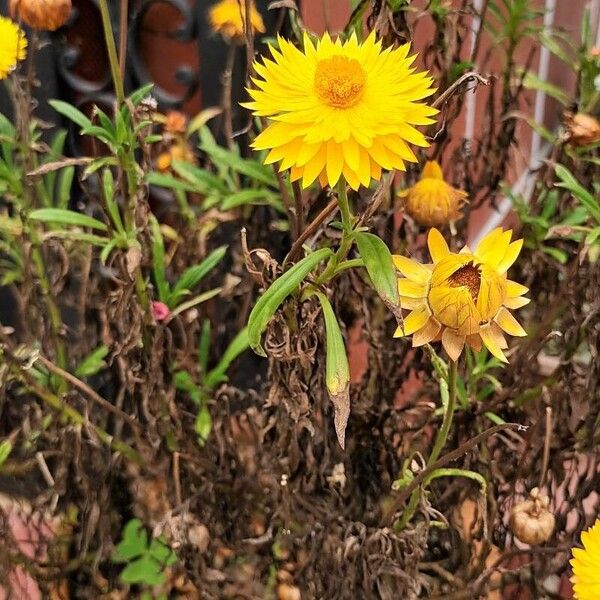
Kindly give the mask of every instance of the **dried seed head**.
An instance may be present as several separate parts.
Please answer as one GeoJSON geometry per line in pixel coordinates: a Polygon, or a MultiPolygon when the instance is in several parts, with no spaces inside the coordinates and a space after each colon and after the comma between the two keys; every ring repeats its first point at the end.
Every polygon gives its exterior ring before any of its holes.
{"type": "Polygon", "coordinates": [[[593,116],[583,113],[565,113],[565,122],[567,129],[568,142],[575,146],[585,146],[600,141],[600,122],[593,116]]]}
{"type": "Polygon", "coordinates": [[[66,23],[71,13],[72,5],[71,0],[10,0],[10,13],[13,18],[22,22],[34,29],[45,31],[54,31],[66,23]]]}
{"type": "Polygon", "coordinates": [[[549,510],[549,498],[541,493],[538,488],[533,488],[529,495],[529,499],[514,506],[511,512],[510,519],[510,526],[513,533],[518,540],[529,545],[537,545],[548,541],[554,532],[555,524],[555,517],[549,510]]]}

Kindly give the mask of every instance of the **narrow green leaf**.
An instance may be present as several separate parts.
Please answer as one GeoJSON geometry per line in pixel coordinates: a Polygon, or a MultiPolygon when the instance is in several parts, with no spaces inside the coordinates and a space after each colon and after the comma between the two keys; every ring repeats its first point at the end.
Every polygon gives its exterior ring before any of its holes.
{"type": "Polygon", "coordinates": [[[570,171],[562,165],[558,164],[555,167],[556,174],[561,180],[563,182],[556,185],[569,190],[587,209],[592,217],[600,224],[600,205],[596,199],[578,182],[570,171]]]}
{"type": "Polygon", "coordinates": [[[205,319],[202,325],[198,350],[198,359],[201,371],[203,374],[207,372],[211,339],[211,323],[209,319],[205,319]]]}
{"type": "Polygon", "coordinates": [[[262,356],[266,355],[260,343],[261,336],[271,318],[282,303],[301,283],[305,278],[320,262],[333,254],[330,248],[323,248],[305,257],[275,281],[258,300],[250,314],[248,322],[248,332],[250,347],[258,354],[262,356]]]}
{"type": "Polygon", "coordinates": [[[198,437],[198,441],[201,446],[205,444],[211,432],[212,428],[212,419],[209,411],[207,407],[203,406],[197,415],[195,422],[195,431],[198,437]]]}
{"type": "Polygon", "coordinates": [[[328,299],[322,292],[316,293],[322,307],[326,333],[326,386],[334,408],[334,418],[335,428],[339,443],[343,450],[345,446],[345,432],[350,411],[350,399],[349,395],[350,377],[349,365],[344,340],[336,316],[328,299]]]}
{"type": "Polygon", "coordinates": [[[42,222],[51,223],[59,223],[65,225],[73,225],[95,229],[103,231],[107,231],[107,226],[102,222],[90,216],[67,209],[53,208],[43,208],[32,211],[29,215],[29,219],[42,222]]]}
{"type": "Polygon", "coordinates": [[[169,295],[170,295],[169,285],[166,278],[165,257],[165,252],[163,239],[159,223],[155,217],[151,215],[150,222],[153,242],[152,249],[153,273],[160,301],[168,304],[169,295]]]}
{"type": "Polygon", "coordinates": [[[360,254],[374,287],[387,306],[398,307],[399,303],[398,281],[391,254],[387,246],[378,236],[365,232],[355,232],[354,235],[360,254]]]}
{"type": "Polygon", "coordinates": [[[85,357],[76,369],[74,374],[79,378],[91,376],[99,372],[106,364],[104,360],[110,351],[105,345],[101,345],[85,357]]]}
{"type": "Polygon", "coordinates": [[[49,100],[49,104],[60,114],[66,117],[78,125],[82,128],[90,127],[92,124],[91,120],[80,111],[69,103],[59,100],[49,100]]]}
{"type": "Polygon", "coordinates": [[[248,330],[245,328],[238,333],[229,345],[221,357],[218,363],[207,375],[205,379],[204,384],[207,388],[212,389],[221,382],[226,380],[226,372],[233,361],[243,352],[249,348],[248,330]]]}
{"type": "Polygon", "coordinates": [[[224,245],[212,251],[203,261],[198,264],[186,269],[177,282],[167,303],[171,302],[173,297],[178,297],[187,291],[191,292],[206,275],[215,268],[225,255],[228,247],[224,245]]]}
{"type": "Polygon", "coordinates": [[[12,444],[9,440],[5,440],[0,443],[0,466],[2,466],[11,454],[13,448],[12,444]]]}
{"type": "Polygon", "coordinates": [[[563,89],[545,80],[540,79],[535,74],[530,71],[528,71],[524,78],[523,82],[524,88],[540,91],[553,98],[565,107],[569,103],[570,99],[563,89]]]}

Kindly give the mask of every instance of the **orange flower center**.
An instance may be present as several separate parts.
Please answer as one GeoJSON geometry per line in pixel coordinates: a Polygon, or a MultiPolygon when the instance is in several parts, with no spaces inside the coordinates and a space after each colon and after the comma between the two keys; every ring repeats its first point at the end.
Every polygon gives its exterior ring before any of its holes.
{"type": "Polygon", "coordinates": [[[453,273],[448,279],[448,283],[450,287],[467,287],[475,303],[477,301],[481,283],[481,272],[479,267],[472,262],[469,262],[453,273]]]}
{"type": "Polygon", "coordinates": [[[367,78],[365,70],[357,60],[341,56],[335,56],[330,58],[322,59],[317,64],[314,80],[314,88],[319,99],[330,106],[338,108],[348,108],[356,104],[362,97],[367,78]]]}

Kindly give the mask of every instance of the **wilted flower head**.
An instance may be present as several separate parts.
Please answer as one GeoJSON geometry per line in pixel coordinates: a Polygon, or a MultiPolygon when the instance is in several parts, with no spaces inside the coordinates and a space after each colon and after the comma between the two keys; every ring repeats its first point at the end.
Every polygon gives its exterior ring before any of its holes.
{"type": "Polygon", "coordinates": [[[420,179],[415,185],[399,193],[399,196],[405,199],[405,210],[417,223],[427,226],[440,226],[446,224],[450,221],[460,218],[461,214],[459,209],[466,200],[467,196],[466,192],[455,188],[448,184],[444,179],[441,167],[437,161],[428,161],[423,169],[420,179]]]}
{"type": "Polygon", "coordinates": [[[567,128],[567,133],[568,141],[575,146],[585,146],[600,141],[600,122],[593,116],[583,113],[565,113],[565,121],[567,128]]]}
{"type": "Polygon", "coordinates": [[[597,600],[600,596],[600,519],[597,519],[594,525],[588,530],[581,534],[581,541],[584,549],[574,547],[572,551],[573,557],[570,562],[573,572],[573,576],[571,580],[574,586],[575,598],[578,600],[597,600]]]}
{"type": "Polygon", "coordinates": [[[5,79],[16,67],[18,62],[25,59],[26,55],[27,41],[24,33],[17,24],[5,17],[0,16],[0,79],[5,79]]]}
{"type": "MultiPolygon", "coordinates": [[[[221,0],[210,9],[209,16],[209,21],[213,30],[228,39],[234,40],[243,38],[245,31],[244,25],[246,13],[246,0],[221,0]]],[[[263,20],[260,14],[256,9],[254,2],[250,0],[250,23],[255,32],[263,33],[266,31],[263,20]]]]}
{"type": "Polygon", "coordinates": [[[416,72],[412,65],[416,56],[408,56],[410,45],[384,49],[373,33],[363,42],[359,42],[355,33],[343,43],[339,38],[334,42],[327,33],[315,45],[308,35],[304,35],[304,46],[302,50],[279,36],[277,48],[271,46],[272,59],[267,58],[254,64],[258,77],[253,79],[256,88],[248,90],[253,101],[243,104],[257,116],[270,118],[271,122],[251,145],[258,150],[269,150],[266,164],[280,162],[280,171],[291,169],[291,181],[300,180],[305,189],[318,178],[322,185],[335,185],[342,176],[353,189],[369,185],[372,179],[379,180],[383,169],[405,170],[405,161],[416,162],[416,157],[408,144],[424,147],[430,146],[425,137],[415,126],[432,124],[437,110],[421,102],[435,92],[432,79],[427,72],[416,72]]]}
{"type": "Polygon", "coordinates": [[[20,20],[27,25],[35,29],[43,31],[54,31],[65,24],[69,18],[72,8],[71,0],[10,0],[10,12],[13,17],[20,20]]]}
{"type": "Polygon", "coordinates": [[[185,134],[187,129],[188,120],[187,115],[179,111],[174,110],[167,113],[164,124],[164,129],[169,133],[176,135],[181,134],[185,134]]]}
{"type": "Polygon", "coordinates": [[[507,271],[517,258],[522,246],[523,240],[511,242],[512,231],[498,228],[486,236],[473,252],[466,246],[460,253],[451,252],[439,230],[431,229],[428,238],[428,246],[434,264],[423,265],[403,256],[394,256],[395,265],[403,276],[398,283],[402,308],[411,311],[396,332],[395,337],[412,335],[413,346],[420,346],[433,341],[440,341],[450,358],[456,361],[467,344],[477,351],[481,350],[483,343],[495,357],[504,362],[508,362],[503,350],[507,348],[504,332],[516,336],[525,336],[526,332],[508,310],[525,306],[530,301],[523,296],[529,289],[507,278],[507,271]]]}
{"type": "Polygon", "coordinates": [[[511,529],[516,538],[529,545],[537,545],[548,541],[554,532],[555,524],[555,517],[549,510],[549,498],[541,493],[538,487],[531,490],[528,499],[515,505],[511,511],[510,520],[511,529]]]}

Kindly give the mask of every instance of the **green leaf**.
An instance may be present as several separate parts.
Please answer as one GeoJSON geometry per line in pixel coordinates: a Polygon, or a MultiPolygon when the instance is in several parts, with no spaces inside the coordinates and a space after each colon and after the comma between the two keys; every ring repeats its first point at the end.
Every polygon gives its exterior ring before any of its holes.
{"type": "Polygon", "coordinates": [[[167,543],[164,537],[161,536],[152,540],[149,550],[149,553],[155,561],[164,566],[170,566],[177,561],[177,556],[167,543]]]}
{"type": "Polygon", "coordinates": [[[387,246],[378,236],[364,232],[355,232],[354,235],[360,254],[374,287],[387,306],[398,307],[399,303],[398,281],[391,254],[387,246]]]}
{"type": "Polygon", "coordinates": [[[261,336],[271,318],[282,303],[301,283],[305,278],[320,262],[333,254],[330,248],[323,248],[305,257],[275,281],[258,300],[251,312],[248,322],[248,333],[250,347],[258,354],[262,356],[266,355],[260,343],[261,336]]]}
{"type": "Polygon", "coordinates": [[[245,328],[238,333],[229,345],[221,357],[217,365],[207,375],[204,381],[205,387],[212,389],[221,382],[227,379],[225,374],[233,361],[243,352],[249,348],[248,330],[245,328]]]}
{"type": "Polygon", "coordinates": [[[67,209],[53,208],[42,208],[32,211],[29,215],[29,219],[49,223],[59,223],[65,225],[73,225],[95,229],[103,231],[107,231],[107,226],[102,222],[90,216],[67,209]]]}
{"type": "Polygon", "coordinates": [[[13,448],[12,444],[9,440],[5,440],[0,443],[0,466],[2,466],[11,454],[13,448]]]}
{"type": "Polygon", "coordinates": [[[150,93],[154,87],[154,83],[148,83],[132,93],[129,98],[132,104],[135,106],[139,105],[150,93]]]}
{"type": "Polygon", "coordinates": [[[90,127],[92,124],[91,120],[75,107],[70,104],[60,100],[49,100],[49,104],[60,114],[66,117],[78,125],[82,128],[90,127]]]}
{"type": "Polygon", "coordinates": [[[173,308],[172,304],[175,299],[192,291],[198,284],[209,272],[213,270],[224,257],[228,247],[224,245],[212,251],[203,261],[198,264],[186,269],[177,282],[174,287],[167,303],[171,309],[173,308]]]}
{"type": "Polygon", "coordinates": [[[185,192],[198,193],[199,191],[198,186],[175,178],[169,175],[157,172],[151,172],[146,176],[146,180],[149,185],[155,185],[155,186],[169,189],[178,190],[185,192]]]}
{"type": "Polygon", "coordinates": [[[160,229],[160,225],[155,217],[151,215],[150,222],[153,242],[152,249],[153,273],[160,301],[168,304],[169,294],[169,285],[166,278],[165,261],[165,254],[163,238],[160,229]]]}
{"type": "Polygon", "coordinates": [[[93,375],[99,372],[106,364],[104,358],[108,355],[109,350],[105,345],[101,345],[83,359],[75,371],[75,375],[80,378],[93,375]]]}
{"type": "Polygon", "coordinates": [[[195,431],[198,437],[198,440],[201,446],[205,444],[211,432],[212,428],[212,419],[209,411],[207,407],[203,406],[197,415],[195,422],[195,431]]]}
{"type": "Polygon", "coordinates": [[[553,98],[564,106],[568,104],[570,100],[568,96],[563,89],[545,80],[540,79],[535,74],[530,71],[528,71],[525,76],[523,82],[524,88],[540,91],[553,98]]]}
{"type": "Polygon", "coordinates": [[[587,209],[592,217],[600,224],[600,205],[596,199],[578,182],[570,171],[562,165],[558,164],[555,167],[556,174],[560,178],[562,183],[556,184],[557,186],[569,190],[587,209]]]}
{"type": "Polygon", "coordinates": [[[267,190],[261,189],[255,190],[244,190],[231,194],[222,201],[221,206],[221,210],[225,211],[249,204],[274,204],[277,196],[267,190]]]}
{"type": "Polygon", "coordinates": [[[122,541],[116,547],[112,557],[113,562],[125,562],[141,555],[147,551],[148,543],[148,535],[140,520],[136,518],[129,521],[126,525],[122,533],[122,541]]]}
{"type": "Polygon", "coordinates": [[[208,365],[211,337],[211,323],[209,319],[205,319],[203,322],[200,337],[198,351],[198,359],[200,367],[202,373],[206,373],[208,365]]]}
{"type": "Polygon", "coordinates": [[[215,190],[223,193],[227,193],[228,189],[219,177],[205,169],[202,169],[194,165],[184,161],[174,160],[172,165],[173,170],[182,178],[195,186],[196,190],[201,193],[208,193],[215,190]]]}
{"type": "Polygon", "coordinates": [[[124,583],[133,584],[145,584],[151,586],[159,585],[164,583],[166,577],[163,571],[163,567],[158,563],[149,555],[144,556],[126,566],[120,574],[120,578],[124,583]]]}
{"type": "Polygon", "coordinates": [[[184,370],[180,370],[173,373],[173,384],[176,390],[187,393],[197,406],[202,404],[202,395],[189,372],[184,370]]]}
{"type": "Polygon", "coordinates": [[[334,408],[334,418],[335,428],[339,443],[343,450],[345,444],[345,432],[350,411],[350,400],[349,396],[350,376],[349,365],[344,340],[336,316],[328,299],[322,292],[315,292],[322,306],[325,324],[326,336],[326,386],[334,408]]]}

